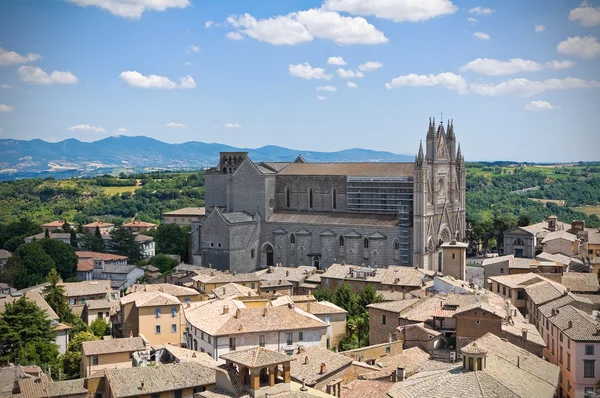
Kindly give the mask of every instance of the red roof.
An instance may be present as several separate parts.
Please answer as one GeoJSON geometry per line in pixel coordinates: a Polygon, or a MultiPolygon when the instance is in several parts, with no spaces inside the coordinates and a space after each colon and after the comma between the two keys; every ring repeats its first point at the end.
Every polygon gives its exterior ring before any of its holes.
{"type": "Polygon", "coordinates": [[[154,227],[157,225],[152,223],[140,221],[133,221],[135,222],[131,222],[122,224],[123,227],[154,227]]]}
{"type": "Polygon", "coordinates": [[[97,222],[93,222],[82,226],[85,228],[95,228],[96,226],[100,228],[107,227],[114,227],[114,224],[109,223],[97,222]]]}
{"type": "Polygon", "coordinates": [[[42,225],[42,228],[46,227],[47,228],[51,228],[55,227],[60,228],[64,225],[65,221],[63,220],[56,220],[42,225]]]}
{"type": "Polygon", "coordinates": [[[81,272],[85,272],[93,270],[94,266],[93,265],[93,259],[80,259],[78,262],[77,267],[77,271],[81,272]]]}
{"type": "Polygon", "coordinates": [[[75,251],[75,255],[76,254],[80,260],[85,259],[101,259],[105,261],[110,261],[127,260],[129,257],[119,255],[104,253],[88,251],[75,251]]]}

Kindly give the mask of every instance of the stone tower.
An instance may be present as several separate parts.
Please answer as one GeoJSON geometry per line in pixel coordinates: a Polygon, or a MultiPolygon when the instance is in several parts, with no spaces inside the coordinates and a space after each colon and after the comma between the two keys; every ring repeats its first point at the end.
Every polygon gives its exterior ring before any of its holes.
{"type": "Polygon", "coordinates": [[[453,121],[448,121],[446,128],[441,122],[436,128],[435,119],[430,119],[426,137],[425,154],[421,143],[415,162],[414,170],[413,235],[413,265],[430,270],[441,271],[441,245],[454,239],[461,241],[465,239],[465,202],[466,170],[459,143],[458,148],[454,131],[453,121]]]}

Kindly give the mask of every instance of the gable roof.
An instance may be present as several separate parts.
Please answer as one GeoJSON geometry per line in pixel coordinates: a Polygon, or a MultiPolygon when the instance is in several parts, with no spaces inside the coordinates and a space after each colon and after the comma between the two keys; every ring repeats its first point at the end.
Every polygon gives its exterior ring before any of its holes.
{"type": "Polygon", "coordinates": [[[171,216],[203,216],[206,214],[205,209],[205,207],[188,207],[180,209],[174,211],[166,212],[163,213],[163,217],[164,215],[171,216]]]}
{"type": "Polygon", "coordinates": [[[562,284],[574,292],[578,292],[595,293],[600,290],[600,284],[597,277],[596,273],[583,273],[569,272],[563,274],[561,280],[562,284]]]}
{"type": "Polygon", "coordinates": [[[266,349],[262,347],[257,347],[239,351],[231,351],[228,353],[220,355],[220,358],[229,361],[251,368],[261,367],[284,363],[293,360],[290,356],[266,349]]]}
{"type": "Polygon", "coordinates": [[[566,305],[566,306],[559,308],[556,313],[548,318],[553,324],[572,340],[581,341],[600,342],[600,322],[596,321],[593,317],[585,313],[570,305],[566,305]]]}
{"type": "Polygon", "coordinates": [[[176,297],[185,296],[191,296],[200,295],[200,293],[195,289],[183,286],[180,286],[168,283],[158,283],[154,284],[133,284],[127,289],[126,294],[129,294],[137,292],[157,292],[155,291],[166,293],[176,297]]]}
{"type": "Polygon", "coordinates": [[[352,359],[341,354],[336,353],[321,347],[311,347],[298,353],[291,358],[296,359],[291,362],[290,376],[298,382],[305,380],[306,384],[310,386],[314,385],[324,378],[328,378],[339,371],[351,365],[352,359]],[[321,374],[321,364],[325,364],[326,371],[321,374]]]}
{"type": "Polygon", "coordinates": [[[410,162],[402,163],[370,162],[349,162],[347,163],[291,163],[278,174],[283,175],[316,175],[339,176],[355,176],[378,177],[398,177],[402,176],[413,177],[414,163],[410,162]]]}
{"type": "Polygon", "coordinates": [[[181,304],[180,300],[176,297],[172,295],[165,293],[157,291],[151,291],[149,292],[136,292],[129,294],[125,296],[120,299],[121,306],[134,302],[137,307],[160,306],[175,305],[179,305],[181,304]]]}
{"type": "Polygon", "coordinates": [[[507,286],[511,288],[524,287],[531,284],[536,283],[542,280],[541,278],[532,273],[524,273],[522,274],[502,275],[498,276],[494,276],[487,278],[489,279],[503,285],[507,286]]]}
{"type": "Polygon", "coordinates": [[[127,338],[123,338],[103,340],[99,340],[82,342],[82,355],[86,356],[125,352],[130,352],[144,350],[146,346],[142,337],[131,337],[127,338]]]}
{"type": "Polygon", "coordinates": [[[566,240],[570,242],[574,242],[578,239],[576,235],[570,233],[565,230],[556,230],[558,231],[551,232],[546,235],[542,241],[542,244],[546,243],[553,240],[560,239],[566,240]]]}

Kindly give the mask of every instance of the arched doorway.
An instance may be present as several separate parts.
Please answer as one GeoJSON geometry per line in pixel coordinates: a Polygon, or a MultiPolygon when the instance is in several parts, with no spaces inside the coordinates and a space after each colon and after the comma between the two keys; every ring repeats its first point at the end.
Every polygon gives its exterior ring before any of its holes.
{"type": "Polygon", "coordinates": [[[273,246],[269,243],[265,243],[262,248],[261,255],[261,262],[263,267],[267,267],[275,265],[274,264],[274,251],[273,246]]]}

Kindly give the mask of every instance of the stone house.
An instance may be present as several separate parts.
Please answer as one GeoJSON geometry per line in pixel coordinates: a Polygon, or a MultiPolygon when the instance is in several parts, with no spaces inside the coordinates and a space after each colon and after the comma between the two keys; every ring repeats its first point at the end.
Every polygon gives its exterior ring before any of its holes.
{"type": "Polygon", "coordinates": [[[506,315],[505,312],[500,311],[497,307],[481,302],[457,308],[454,315],[456,319],[456,349],[458,350],[488,333],[492,333],[497,336],[502,337],[502,323],[506,315]]]}
{"type": "Polygon", "coordinates": [[[132,231],[133,232],[141,232],[148,231],[155,228],[157,225],[152,223],[141,221],[133,221],[126,223],[122,224],[122,228],[128,229],[132,231]]]}
{"type": "Polygon", "coordinates": [[[204,218],[205,214],[205,207],[188,207],[172,211],[163,213],[163,224],[176,224],[180,226],[190,226],[194,223],[199,222],[204,218]]]}
{"type": "Polygon", "coordinates": [[[131,337],[129,338],[89,341],[83,342],[81,346],[81,376],[86,377],[94,373],[105,369],[128,368],[133,366],[133,354],[145,351],[149,355],[149,348],[142,337],[131,337]]]}
{"type": "Polygon", "coordinates": [[[332,390],[341,391],[341,388],[336,388],[345,378],[345,374],[352,368],[353,360],[350,358],[321,347],[313,347],[306,349],[302,349],[292,357],[290,373],[292,380],[301,383],[318,390],[331,394],[332,390]]]}

